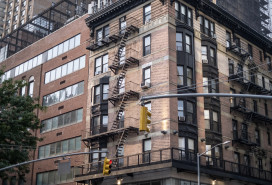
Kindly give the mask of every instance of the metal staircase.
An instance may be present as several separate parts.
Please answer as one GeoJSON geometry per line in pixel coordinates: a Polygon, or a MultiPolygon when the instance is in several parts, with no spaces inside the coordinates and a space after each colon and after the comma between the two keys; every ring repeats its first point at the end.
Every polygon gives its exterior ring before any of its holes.
{"type": "MultiPolygon", "coordinates": [[[[123,55],[126,47],[126,43],[130,34],[131,34],[140,30],[136,27],[131,25],[125,29],[124,30],[122,34],[120,42],[115,55],[111,66],[109,66],[109,67],[114,74],[117,74],[120,70],[120,72],[117,78],[115,86],[114,86],[112,91],[112,95],[108,100],[115,106],[118,101],[118,109],[116,112],[116,117],[110,130],[112,131],[117,130],[120,126],[121,119],[124,113],[125,107],[127,105],[127,101],[131,98],[134,97],[138,99],[139,95],[137,92],[131,90],[120,93],[120,91],[123,81],[125,78],[129,67],[135,65],[135,64],[139,65],[139,60],[132,56],[124,57],[123,55]],[[124,59],[123,62],[119,60],[124,59]]],[[[126,142],[128,135],[129,130],[125,129],[124,129],[120,135],[119,141],[118,142],[116,151],[115,156],[116,157],[120,156],[120,153],[123,149],[125,141],[126,142]]],[[[118,161],[118,159],[114,160],[113,161],[113,165],[117,167],[118,161]]]]}

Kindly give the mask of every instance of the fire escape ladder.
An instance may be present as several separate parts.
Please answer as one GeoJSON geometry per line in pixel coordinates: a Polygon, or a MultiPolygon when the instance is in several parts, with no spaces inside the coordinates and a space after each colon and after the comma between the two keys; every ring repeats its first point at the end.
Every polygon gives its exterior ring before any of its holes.
{"type": "Polygon", "coordinates": [[[115,55],[112,65],[109,67],[114,74],[116,74],[117,71],[119,67],[120,63],[120,59],[126,45],[126,42],[128,38],[129,34],[129,33],[126,28],[124,35],[123,33],[121,40],[119,44],[118,49],[115,55]]]}
{"type": "MultiPolygon", "coordinates": [[[[124,129],[121,135],[117,145],[116,150],[115,157],[117,158],[122,155],[122,152],[124,148],[124,144],[127,139],[128,135],[128,130],[124,129]]],[[[114,159],[116,160],[113,160],[113,166],[117,166],[118,162],[118,159],[114,159]]]]}
{"type": "Polygon", "coordinates": [[[128,100],[128,97],[125,95],[124,95],[118,109],[116,113],[117,113],[115,120],[113,123],[112,128],[111,126],[111,130],[116,130],[118,127],[120,123],[120,121],[124,112],[126,103],[124,102],[128,100]]]}

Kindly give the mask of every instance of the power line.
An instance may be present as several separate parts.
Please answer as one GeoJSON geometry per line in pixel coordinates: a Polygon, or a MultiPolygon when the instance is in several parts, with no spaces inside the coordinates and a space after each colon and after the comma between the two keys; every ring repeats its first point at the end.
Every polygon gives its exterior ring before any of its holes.
{"type": "MultiPolygon", "coordinates": [[[[235,74],[232,74],[228,76],[224,76],[219,78],[215,78],[211,80],[205,81],[206,82],[211,82],[213,80],[217,80],[219,81],[215,83],[213,83],[213,84],[217,84],[225,82],[232,81],[242,78],[244,78],[245,77],[240,77],[232,79],[230,79],[223,81],[220,82],[219,80],[221,79],[232,77],[234,77],[238,75],[239,76],[238,74],[243,74],[241,73],[247,72],[256,68],[260,68],[258,67],[268,64],[266,63],[262,64],[261,64],[254,67],[250,68],[247,70],[240,71],[235,74]]],[[[162,94],[174,92],[179,91],[180,93],[180,90],[184,92],[185,91],[192,90],[193,88],[193,90],[197,88],[206,86],[210,86],[213,85],[209,83],[207,84],[209,85],[204,85],[203,86],[204,82],[200,82],[195,84],[185,86],[178,88],[175,89],[170,91],[165,91],[157,94],[157,95],[162,94]]],[[[248,75],[249,77],[257,75],[255,74],[251,75],[248,75]]]]}

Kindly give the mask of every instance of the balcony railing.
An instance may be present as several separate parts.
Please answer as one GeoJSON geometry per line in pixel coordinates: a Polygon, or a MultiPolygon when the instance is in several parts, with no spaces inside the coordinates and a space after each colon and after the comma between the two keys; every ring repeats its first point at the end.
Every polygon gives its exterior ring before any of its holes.
{"type": "Polygon", "coordinates": [[[229,79],[235,81],[239,82],[240,84],[245,85],[246,88],[247,86],[247,90],[257,91],[258,93],[263,94],[267,94],[272,93],[272,84],[268,83],[269,82],[264,82],[262,78],[258,78],[256,74],[249,74],[245,72],[244,73],[242,69],[236,69],[233,74],[230,74],[229,79]]]}
{"type": "Polygon", "coordinates": [[[130,32],[130,33],[139,31],[139,27],[140,25],[138,19],[132,17],[126,20],[126,26],[120,29],[119,24],[119,22],[118,22],[111,24],[110,25],[110,34],[105,36],[101,39],[98,40],[95,36],[87,41],[86,43],[87,43],[86,49],[93,51],[97,50],[103,47],[108,46],[112,43],[116,43],[121,40],[121,39],[125,32],[126,31],[130,32]]]}
{"type": "Polygon", "coordinates": [[[254,135],[245,130],[239,129],[241,130],[234,130],[233,133],[233,141],[248,145],[252,146],[257,145],[256,139],[255,139],[254,135]]]}
{"type": "MultiPolygon", "coordinates": [[[[168,163],[172,163],[172,167],[173,166],[179,165],[180,168],[186,168],[186,170],[196,171],[197,161],[197,154],[193,151],[186,150],[175,148],[167,148],[154,151],[146,152],[133,155],[116,158],[118,162],[117,165],[112,167],[112,171],[116,171],[124,169],[130,169],[134,168],[145,167],[157,164],[168,163]]],[[[258,179],[268,181],[272,181],[272,172],[233,162],[224,160],[217,158],[205,155],[200,158],[201,169],[202,168],[208,169],[204,172],[212,174],[219,172],[223,173],[223,175],[228,174],[248,177],[249,182],[251,178],[258,179]]],[[[98,161],[100,162],[91,163],[79,166],[78,166],[81,170],[80,174],[76,176],[75,180],[77,181],[77,177],[80,177],[81,180],[83,176],[93,175],[102,173],[103,169],[103,161],[98,161]]]]}

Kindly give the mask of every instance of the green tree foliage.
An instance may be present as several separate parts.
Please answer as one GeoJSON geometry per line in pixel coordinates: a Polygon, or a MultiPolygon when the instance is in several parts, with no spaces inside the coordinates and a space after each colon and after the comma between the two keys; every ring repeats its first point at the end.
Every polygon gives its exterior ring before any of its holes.
{"type": "MultiPolygon", "coordinates": [[[[29,96],[20,96],[18,92],[23,87],[28,85],[22,81],[16,81],[9,79],[0,84],[0,168],[30,160],[29,156],[34,153],[33,152],[36,146],[37,142],[42,139],[36,137],[35,134],[36,130],[40,128],[39,120],[37,116],[37,111],[45,109],[37,103],[37,99],[34,99],[29,96]]],[[[11,172],[16,173],[20,176],[23,176],[24,174],[29,172],[29,165],[25,165],[13,169],[9,171],[0,172],[0,177],[5,178],[11,172]]],[[[0,79],[2,75],[3,77],[3,72],[0,68],[0,79]]]]}

